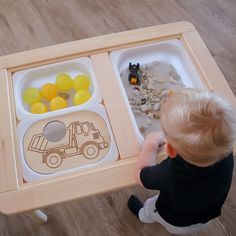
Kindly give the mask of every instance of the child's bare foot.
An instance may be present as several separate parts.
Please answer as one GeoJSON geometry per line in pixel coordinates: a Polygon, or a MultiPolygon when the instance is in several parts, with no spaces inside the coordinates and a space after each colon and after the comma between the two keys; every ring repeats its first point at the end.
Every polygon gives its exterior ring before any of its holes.
{"type": "Polygon", "coordinates": [[[130,209],[131,212],[139,218],[139,214],[138,214],[140,209],[144,206],[143,205],[139,199],[134,195],[131,195],[128,201],[128,205],[127,203],[129,209],[130,209]]]}

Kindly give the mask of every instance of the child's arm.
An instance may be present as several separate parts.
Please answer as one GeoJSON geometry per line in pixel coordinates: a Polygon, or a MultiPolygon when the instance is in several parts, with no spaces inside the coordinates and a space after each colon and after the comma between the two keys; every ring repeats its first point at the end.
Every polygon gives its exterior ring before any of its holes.
{"type": "Polygon", "coordinates": [[[159,132],[154,132],[147,135],[146,138],[144,146],[138,158],[136,165],[136,179],[139,184],[142,185],[140,178],[140,174],[141,170],[145,167],[152,166],[156,165],[156,156],[159,145],[160,146],[164,144],[164,138],[163,133],[159,132]]]}

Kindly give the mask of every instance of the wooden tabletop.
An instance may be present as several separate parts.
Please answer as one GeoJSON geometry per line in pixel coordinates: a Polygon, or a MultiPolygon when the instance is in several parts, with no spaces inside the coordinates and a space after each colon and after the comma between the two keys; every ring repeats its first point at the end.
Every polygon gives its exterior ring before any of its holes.
{"type": "MultiPolygon", "coordinates": [[[[191,21],[199,32],[224,75],[234,93],[236,93],[236,86],[235,79],[236,69],[235,65],[236,61],[236,36],[235,31],[236,19],[235,15],[236,3],[230,0],[224,1],[217,1],[213,0],[205,1],[198,0],[194,1],[177,0],[163,1],[120,1],[116,0],[108,1],[78,1],[74,0],[68,1],[43,1],[13,1],[7,0],[0,3],[0,26],[1,30],[0,37],[0,55],[5,55],[17,52],[89,37],[165,23],[183,20],[191,21]]],[[[67,235],[144,235],[153,235],[153,231],[161,236],[170,235],[159,225],[142,225],[127,211],[126,202],[129,195],[134,192],[140,196],[143,200],[155,193],[135,187],[119,191],[91,197],[82,200],[50,207],[45,210],[51,215],[51,220],[46,227],[35,228],[34,225],[29,225],[27,217],[13,216],[7,219],[3,216],[0,217],[0,230],[5,235],[56,235],[60,234],[67,235]]],[[[235,203],[235,188],[233,184],[221,217],[212,224],[209,229],[198,235],[235,235],[235,214],[233,210],[235,203]]]]}

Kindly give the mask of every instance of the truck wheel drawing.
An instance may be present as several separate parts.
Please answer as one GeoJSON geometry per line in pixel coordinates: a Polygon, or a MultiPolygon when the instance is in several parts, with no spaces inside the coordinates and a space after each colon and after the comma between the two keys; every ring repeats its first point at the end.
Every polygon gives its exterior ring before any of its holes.
{"type": "Polygon", "coordinates": [[[93,159],[97,157],[99,153],[99,148],[96,144],[96,143],[91,142],[91,143],[89,142],[87,143],[85,143],[84,147],[81,148],[81,152],[84,156],[85,158],[89,159],[93,159]]]}
{"type": "Polygon", "coordinates": [[[60,166],[62,162],[63,158],[63,153],[58,151],[53,151],[55,152],[49,152],[45,154],[45,162],[48,167],[52,168],[56,168],[60,166]]]}
{"type": "Polygon", "coordinates": [[[71,123],[66,129],[66,134],[64,138],[57,142],[48,141],[45,137],[43,133],[33,135],[29,145],[27,149],[34,152],[41,153],[42,157],[42,163],[44,163],[50,168],[58,168],[62,163],[64,158],[72,157],[78,155],[83,155],[87,159],[94,159],[99,156],[100,150],[104,149],[109,147],[109,143],[105,141],[103,136],[101,135],[100,130],[95,128],[93,123],[87,121],[83,122],[76,121],[71,123]]]}

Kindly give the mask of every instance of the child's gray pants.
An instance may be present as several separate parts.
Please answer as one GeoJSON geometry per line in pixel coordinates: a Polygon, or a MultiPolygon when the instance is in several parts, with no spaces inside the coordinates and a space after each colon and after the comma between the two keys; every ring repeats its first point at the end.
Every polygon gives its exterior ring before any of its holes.
{"type": "Polygon", "coordinates": [[[161,224],[167,231],[173,234],[188,234],[197,232],[207,227],[209,223],[210,222],[208,222],[204,224],[201,223],[188,226],[184,227],[179,227],[172,225],[167,222],[160,216],[158,212],[155,212],[156,206],[155,208],[155,204],[157,200],[159,195],[158,195],[151,198],[147,199],[145,203],[144,204],[143,208],[140,209],[139,214],[139,219],[144,223],[152,223],[156,222],[161,224]]]}

